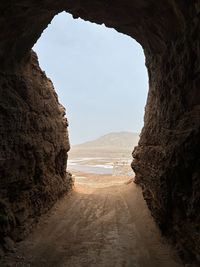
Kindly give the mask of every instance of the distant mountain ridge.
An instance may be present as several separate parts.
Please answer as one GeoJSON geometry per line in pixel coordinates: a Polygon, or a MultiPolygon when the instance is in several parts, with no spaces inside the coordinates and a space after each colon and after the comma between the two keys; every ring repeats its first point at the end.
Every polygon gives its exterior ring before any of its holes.
{"type": "Polygon", "coordinates": [[[92,148],[99,149],[105,149],[107,148],[112,149],[110,148],[117,149],[121,148],[124,149],[131,149],[135,146],[136,146],[139,140],[139,135],[138,133],[128,132],[112,132],[97,138],[97,139],[73,146],[73,149],[94,149],[92,148]]]}

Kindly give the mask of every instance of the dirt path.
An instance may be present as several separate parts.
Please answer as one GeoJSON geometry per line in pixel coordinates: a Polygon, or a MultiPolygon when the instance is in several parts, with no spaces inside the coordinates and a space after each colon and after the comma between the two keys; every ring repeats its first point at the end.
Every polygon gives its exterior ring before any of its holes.
{"type": "Polygon", "coordinates": [[[75,191],[58,203],[48,215],[45,215],[38,227],[27,239],[19,244],[16,252],[7,257],[5,262],[0,263],[0,266],[11,266],[64,267],[169,267],[181,267],[173,258],[168,245],[164,244],[144,202],[140,190],[133,183],[126,185],[109,187],[101,189],[89,188],[81,186],[76,186],[75,191]],[[10,262],[9,264],[4,263],[10,262]]]}

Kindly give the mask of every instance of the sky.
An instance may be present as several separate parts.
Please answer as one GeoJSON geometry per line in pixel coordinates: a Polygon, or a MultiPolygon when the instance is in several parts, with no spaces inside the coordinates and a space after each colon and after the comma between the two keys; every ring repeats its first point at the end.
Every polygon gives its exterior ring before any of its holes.
{"type": "Polygon", "coordinates": [[[143,125],[144,108],[146,102],[148,86],[148,79],[144,56],[142,48],[135,40],[128,36],[117,32],[116,30],[105,27],[105,25],[99,25],[78,19],[73,19],[70,14],[63,12],[56,16],[37,42],[33,49],[38,54],[40,66],[46,73],[48,77],[52,80],[60,102],[66,109],[66,113],[69,123],[69,129],[70,141],[72,145],[95,139],[102,135],[112,132],[128,131],[135,132],[140,132],[143,125]]]}

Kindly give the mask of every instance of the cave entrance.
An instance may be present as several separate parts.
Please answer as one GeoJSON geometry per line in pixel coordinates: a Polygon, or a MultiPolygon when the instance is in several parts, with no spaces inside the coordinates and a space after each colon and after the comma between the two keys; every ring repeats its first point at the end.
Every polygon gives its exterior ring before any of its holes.
{"type": "Polygon", "coordinates": [[[103,25],[99,25],[90,22],[86,22],[81,19],[74,20],[70,14],[63,12],[56,16],[53,20],[51,24],[44,32],[34,48],[39,57],[40,66],[52,80],[58,94],[59,100],[62,105],[66,107],[69,124],[69,130],[71,149],[69,153],[68,170],[75,174],[77,183],[85,183],[87,176],[87,182],[94,185],[94,172],[96,179],[95,184],[102,185],[113,183],[120,183],[131,179],[134,175],[130,165],[132,159],[131,154],[139,139],[139,134],[143,125],[144,106],[145,106],[148,84],[147,73],[144,62],[144,55],[141,46],[132,38],[126,35],[119,33],[113,29],[107,28],[103,25]]]}

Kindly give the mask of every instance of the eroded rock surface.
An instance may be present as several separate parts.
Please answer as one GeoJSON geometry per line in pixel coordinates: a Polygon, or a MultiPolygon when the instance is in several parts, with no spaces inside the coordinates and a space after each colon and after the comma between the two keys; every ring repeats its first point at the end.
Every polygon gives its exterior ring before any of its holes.
{"type": "Polygon", "coordinates": [[[200,44],[199,35],[200,29],[197,17],[194,17],[193,21],[183,36],[179,38],[170,45],[162,56],[156,57],[147,56],[147,66],[149,71],[150,83],[149,94],[146,109],[145,118],[145,122],[138,147],[134,150],[133,155],[134,159],[132,166],[136,173],[136,182],[142,186],[144,196],[153,215],[163,232],[175,240],[181,255],[185,260],[200,259],[200,230],[199,228],[200,220],[200,116],[200,44]]]}
{"type": "MultiPolygon", "coordinates": [[[[32,218],[51,205],[67,188],[65,179],[66,153],[69,147],[66,141],[66,126],[63,120],[63,111],[59,108],[52,85],[38,68],[36,63],[26,63],[31,48],[55,15],[64,10],[71,13],[75,17],[79,17],[92,22],[103,23],[135,38],[144,48],[149,76],[150,89],[146,109],[145,122],[140,141],[133,154],[134,160],[132,165],[136,173],[136,182],[142,186],[144,196],[155,219],[165,234],[174,239],[186,261],[200,261],[199,249],[200,245],[200,194],[200,171],[199,167],[200,149],[200,95],[199,91],[200,83],[200,0],[191,1],[171,0],[165,1],[139,0],[109,0],[59,0],[27,1],[19,0],[17,1],[1,1],[0,6],[1,15],[0,20],[1,30],[0,34],[1,84],[1,131],[1,161],[0,165],[1,183],[1,193],[3,200],[0,205],[3,214],[9,213],[6,223],[2,215],[5,231],[10,232],[10,228],[23,232],[24,226],[32,218]],[[19,217],[13,216],[13,211],[19,217]],[[23,227],[13,227],[19,224],[23,227]]],[[[15,231],[17,239],[19,234],[15,231]]]]}
{"type": "Polygon", "coordinates": [[[40,69],[38,63],[36,53],[31,53],[30,57],[18,73],[1,73],[0,84],[0,135],[1,139],[0,148],[0,176],[1,182],[0,193],[1,197],[0,202],[0,220],[1,224],[0,233],[1,242],[7,248],[6,236],[10,236],[13,240],[20,240],[30,231],[32,226],[37,220],[40,215],[49,209],[58,198],[71,188],[72,182],[70,174],[66,173],[67,152],[69,149],[69,144],[67,130],[67,121],[65,117],[64,109],[58,102],[57,96],[54,90],[52,83],[40,69]]]}

